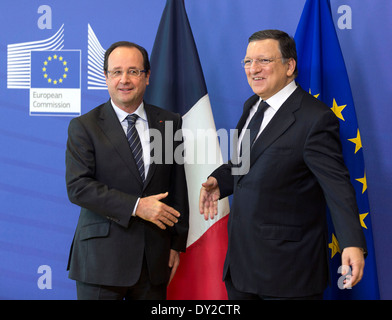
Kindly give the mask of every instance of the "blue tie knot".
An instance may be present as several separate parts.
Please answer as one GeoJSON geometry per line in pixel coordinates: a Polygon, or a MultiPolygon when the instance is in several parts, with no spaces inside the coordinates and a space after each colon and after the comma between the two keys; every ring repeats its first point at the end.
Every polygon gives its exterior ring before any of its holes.
{"type": "Polygon", "coordinates": [[[131,114],[127,116],[128,125],[129,124],[135,124],[139,116],[138,115],[134,113],[135,114],[131,114]]]}

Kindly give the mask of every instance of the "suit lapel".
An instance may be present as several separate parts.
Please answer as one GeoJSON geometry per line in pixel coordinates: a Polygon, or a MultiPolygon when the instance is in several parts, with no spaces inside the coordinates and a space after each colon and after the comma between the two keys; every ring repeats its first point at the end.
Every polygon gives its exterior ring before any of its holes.
{"type": "Polygon", "coordinates": [[[138,171],[130,148],[122,127],[109,100],[103,107],[101,112],[100,117],[98,124],[114,147],[121,158],[124,162],[126,166],[139,182],[142,183],[140,175],[138,171]]]}
{"type": "Polygon", "coordinates": [[[257,95],[253,95],[244,103],[243,112],[241,117],[236,127],[239,131],[239,135],[249,115],[249,112],[252,106],[257,102],[259,98],[257,95]]]}
{"type": "MultiPolygon", "coordinates": [[[[283,104],[262,132],[255,142],[249,154],[249,152],[243,155],[243,162],[247,161],[246,157],[250,157],[249,163],[250,168],[255,162],[271,144],[275,141],[296,121],[295,117],[293,113],[300,107],[300,103],[302,99],[304,91],[299,86],[292,94],[283,104]]],[[[241,179],[242,175],[238,178],[241,179]]]]}
{"type": "Polygon", "coordinates": [[[236,135],[233,140],[233,158],[237,159],[238,157],[238,152],[237,154],[238,146],[238,140],[241,134],[241,132],[244,126],[249,115],[249,112],[252,106],[256,103],[259,98],[257,95],[253,95],[244,103],[243,112],[240,119],[237,124],[236,129],[236,135]]]}
{"type": "MultiPolygon", "coordinates": [[[[154,129],[159,131],[162,141],[162,145],[156,145],[150,144],[151,149],[150,153],[151,157],[151,160],[156,159],[162,159],[163,163],[165,154],[164,151],[165,149],[164,120],[159,118],[159,113],[160,115],[159,109],[153,108],[148,104],[144,103],[144,107],[146,112],[148,123],[149,129],[154,129]],[[155,153],[159,152],[162,154],[158,155],[155,153]]],[[[145,182],[145,186],[147,186],[153,176],[156,169],[157,164],[153,161],[151,161],[148,172],[145,182]]],[[[154,136],[150,135],[150,143],[153,142],[153,137],[154,136]]]]}
{"type": "Polygon", "coordinates": [[[300,107],[300,103],[302,99],[303,95],[302,88],[298,87],[289,98],[285,101],[260,135],[256,141],[251,151],[250,157],[250,164],[251,166],[262,153],[292,125],[296,121],[295,117],[293,113],[300,107]]]}

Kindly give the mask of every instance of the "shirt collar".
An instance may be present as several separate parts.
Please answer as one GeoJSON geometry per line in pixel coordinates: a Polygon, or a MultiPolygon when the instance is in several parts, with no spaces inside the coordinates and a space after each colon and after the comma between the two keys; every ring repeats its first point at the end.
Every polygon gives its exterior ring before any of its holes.
{"type": "MultiPolygon", "coordinates": [[[[111,102],[111,103],[116,114],[120,122],[123,122],[129,114],[115,105],[115,104],[112,99],[111,102]]],[[[136,114],[142,119],[147,122],[147,118],[146,113],[144,107],[144,103],[142,100],[142,102],[139,106],[135,111],[134,114],[136,114]]]]}
{"type": "Polygon", "coordinates": [[[270,107],[275,110],[275,113],[287,99],[292,93],[296,90],[297,86],[294,80],[291,82],[278,92],[274,95],[268,99],[266,101],[270,107]]]}

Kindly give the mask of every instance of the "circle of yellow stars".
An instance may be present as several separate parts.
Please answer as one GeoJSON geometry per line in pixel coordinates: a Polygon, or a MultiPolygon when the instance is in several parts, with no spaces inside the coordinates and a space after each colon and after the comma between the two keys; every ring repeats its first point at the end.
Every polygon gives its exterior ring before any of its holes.
{"type": "Polygon", "coordinates": [[[63,81],[67,78],[67,74],[69,70],[68,65],[67,67],[67,62],[62,56],[58,56],[57,54],[52,55],[54,56],[50,56],[43,62],[44,66],[42,69],[44,78],[47,79],[48,83],[56,85],[59,84],[63,83],[63,81]],[[64,71],[60,78],[58,78],[52,79],[48,73],[47,66],[53,62],[61,63],[62,66],[64,71]]]}

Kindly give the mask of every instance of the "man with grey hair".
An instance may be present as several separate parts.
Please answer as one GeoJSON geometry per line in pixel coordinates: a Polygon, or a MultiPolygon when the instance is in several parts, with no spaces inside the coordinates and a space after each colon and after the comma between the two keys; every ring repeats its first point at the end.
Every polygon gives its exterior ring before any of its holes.
{"type": "Polygon", "coordinates": [[[342,254],[342,264],[351,267],[352,275],[345,283],[346,287],[353,286],[362,279],[366,244],[359,218],[354,189],[351,184],[348,171],[344,164],[339,136],[339,122],[331,109],[295,84],[297,72],[297,57],[294,39],[284,32],[277,30],[263,30],[255,33],[250,37],[245,57],[242,63],[250,86],[255,94],[245,102],[243,112],[237,126],[240,133],[237,148],[238,154],[249,158],[249,171],[241,175],[233,175],[234,160],[216,169],[202,186],[200,193],[200,212],[206,219],[213,218],[217,211],[217,200],[233,194],[232,204],[228,225],[229,240],[223,275],[230,299],[321,299],[329,279],[326,212],[327,206],[330,210],[342,254]],[[244,138],[246,130],[250,130],[250,140],[244,138]],[[247,149],[242,140],[249,140],[247,149]]]}

